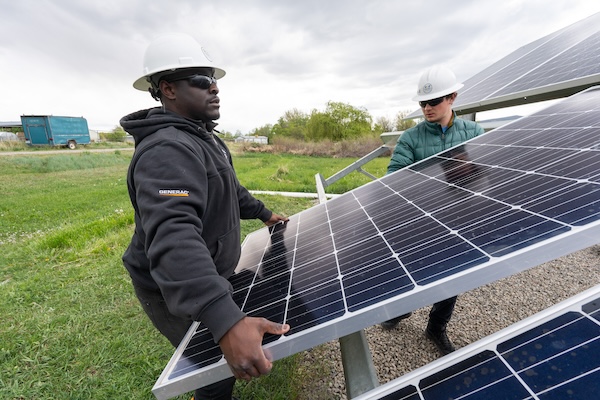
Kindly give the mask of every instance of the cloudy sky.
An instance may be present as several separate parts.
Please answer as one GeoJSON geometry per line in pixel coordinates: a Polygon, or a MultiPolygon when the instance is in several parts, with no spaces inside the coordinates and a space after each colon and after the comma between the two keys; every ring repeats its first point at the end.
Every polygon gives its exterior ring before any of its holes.
{"type": "Polygon", "coordinates": [[[2,95],[0,99],[0,121],[18,121],[22,114],[85,116],[91,129],[111,130],[124,114],[158,105],[148,94],[133,89],[132,82],[141,76],[143,52],[153,38],[164,32],[183,32],[191,34],[209,51],[216,64],[228,73],[219,83],[221,102],[220,128],[225,131],[246,133],[265,124],[275,124],[285,111],[296,109],[307,113],[314,109],[323,110],[328,101],[342,102],[367,109],[372,116],[393,118],[398,112],[416,110],[412,100],[420,73],[429,66],[442,63],[453,69],[459,80],[465,80],[521,46],[600,11],[600,2],[588,0],[428,0],[220,0],[211,2],[196,0],[0,0],[1,19],[0,52],[0,71],[2,75],[2,95]]]}

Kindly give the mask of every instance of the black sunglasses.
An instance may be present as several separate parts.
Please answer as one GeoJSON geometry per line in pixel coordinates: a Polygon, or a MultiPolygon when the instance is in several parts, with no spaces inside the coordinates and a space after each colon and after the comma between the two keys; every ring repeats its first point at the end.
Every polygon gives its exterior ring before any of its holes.
{"type": "Polygon", "coordinates": [[[419,101],[419,104],[421,108],[425,108],[428,104],[429,105],[432,107],[436,106],[444,101],[444,100],[446,96],[442,96],[444,97],[441,97],[429,100],[423,101],[419,101]]]}
{"type": "Polygon", "coordinates": [[[190,85],[197,88],[204,89],[209,89],[212,85],[217,83],[217,79],[212,76],[208,76],[199,74],[196,74],[188,76],[179,78],[171,81],[172,82],[174,81],[187,80],[190,85]]]}

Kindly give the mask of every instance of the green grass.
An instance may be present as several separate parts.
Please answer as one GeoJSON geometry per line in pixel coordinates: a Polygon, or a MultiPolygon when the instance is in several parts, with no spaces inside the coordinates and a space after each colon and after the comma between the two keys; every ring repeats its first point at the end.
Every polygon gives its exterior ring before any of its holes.
{"type": "MultiPolygon", "coordinates": [[[[3,198],[0,204],[0,313],[0,399],[152,399],[151,389],[173,352],[172,347],[153,327],[139,306],[120,258],[132,234],[133,214],[127,193],[125,178],[131,152],[108,152],[0,157],[0,182],[3,198]]],[[[254,154],[234,158],[240,181],[251,189],[314,192],[314,174],[321,171],[325,178],[355,160],[254,154]]],[[[277,361],[271,374],[249,382],[237,382],[235,392],[243,399],[299,399],[301,387],[314,372],[299,369],[297,355],[277,361]]],[[[277,196],[257,196],[277,213],[292,215],[315,204],[315,200],[277,196]]],[[[242,232],[243,236],[263,226],[260,221],[243,221],[242,232]]],[[[340,188],[351,187],[366,179],[355,173],[340,188]]],[[[387,160],[374,160],[378,164],[387,165],[387,160]]],[[[182,395],[179,399],[189,399],[190,395],[182,395]]],[[[374,165],[374,172],[383,169],[374,165]]]]}
{"type": "MultiPolygon", "coordinates": [[[[28,145],[23,141],[0,141],[0,152],[39,152],[51,150],[62,150],[66,152],[72,151],[66,148],[66,146],[59,146],[55,147],[42,145],[28,145]]],[[[85,145],[77,144],[77,150],[108,149],[120,148],[127,149],[133,149],[133,143],[127,142],[101,142],[97,143],[92,143],[85,145]]]]}
{"type": "MultiPolygon", "coordinates": [[[[357,159],[353,158],[333,158],[306,156],[298,156],[286,154],[263,154],[252,153],[234,158],[234,164],[241,181],[249,190],[264,190],[316,193],[315,180],[315,174],[320,173],[326,179],[349,165],[357,159]]],[[[369,178],[363,174],[357,172],[353,172],[327,188],[326,192],[340,194],[369,182],[369,178]]],[[[366,165],[363,169],[375,176],[379,177],[385,174],[389,158],[377,158],[366,165]]]]}
{"type": "Polygon", "coordinates": [[[63,152],[57,155],[40,155],[32,158],[24,155],[17,155],[7,158],[8,163],[3,163],[5,168],[4,174],[25,173],[42,173],[88,169],[92,169],[117,165],[125,165],[131,157],[131,153],[116,150],[108,155],[101,153],[94,153],[87,151],[80,153],[73,153],[63,152]]]}

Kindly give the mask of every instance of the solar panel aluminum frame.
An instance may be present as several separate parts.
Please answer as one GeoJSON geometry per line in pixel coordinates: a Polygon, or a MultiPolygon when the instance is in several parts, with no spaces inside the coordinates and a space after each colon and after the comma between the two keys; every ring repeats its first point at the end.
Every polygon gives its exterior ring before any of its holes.
{"type": "MultiPolygon", "coordinates": [[[[454,110],[459,115],[464,115],[474,113],[500,109],[510,107],[524,105],[567,97],[600,83],[600,74],[596,74],[579,78],[564,82],[560,82],[541,87],[537,87],[522,91],[482,100],[475,102],[462,104],[458,103],[454,106],[454,110]]],[[[416,110],[409,116],[421,117],[421,110],[416,110]]]]}
{"type": "Polygon", "coordinates": [[[357,397],[353,400],[372,400],[381,399],[388,395],[392,395],[399,390],[408,386],[418,387],[421,380],[478,354],[486,350],[496,352],[496,345],[530,330],[543,324],[566,312],[581,312],[582,306],[600,298],[600,285],[595,286],[512,325],[455,351],[428,364],[391,381],[357,397]]]}
{"type": "MultiPolygon", "coordinates": [[[[358,331],[394,317],[528,269],[543,263],[596,244],[600,241],[600,219],[580,226],[572,226],[570,230],[508,254],[492,257],[489,261],[421,286],[417,286],[409,292],[402,293],[354,311],[346,310],[343,316],[331,319],[321,324],[292,334],[285,335],[262,346],[274,361],[358,331]]],[[[178,360],[183,354],[199,325],[195,322],[157,381],[152,391],[158,399],[166,399],[229,377],[231,373],[223,358],[213,364],[170,378],[178,360]]],[[[402,174],[402,170],[367,184],[340,197],[290,217],[289,224],[293,225],[304,213],[333,204],[359,190],[367,191],[385,179],[389,183],[395,174],[402,174]]],[[[600,92],[600,86],[587,90],[564,101],[589,93],[595,100],[600,92]]],[[[255,235],[264,235],[266,227],[249,235],[243,243],[243,252],[247,248],[249,239],[255,235]]],[[[514,124],[528,122],[528,117],[503,126],[502,130],[506,131],[514,124]]],[[[408,167],[418,169],[420,165],[437,156],[432,157],[408,167]]],[[[530,117],[540,116],[543,110],[530,117]]],[[[591,100],[585,96],[585,105],[591,100]]],[[[479,138],[488,137],[493,131],[479,138]]]]}

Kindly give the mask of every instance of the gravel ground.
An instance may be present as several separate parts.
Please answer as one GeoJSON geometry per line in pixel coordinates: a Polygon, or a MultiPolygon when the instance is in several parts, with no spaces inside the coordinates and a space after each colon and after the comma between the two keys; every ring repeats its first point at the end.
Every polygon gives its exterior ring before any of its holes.
{"type": "MultiPolygon", "coordinates": [[[[531,269],[460,295],[451,321],[448,326],[448,335],[457,348],[463,347],[600,283],[600,244],[546,263],[531,269]]],[[[365,330],[380,383],[385,383],[435,360],[439,355],[434,345],[425,338],[424,332],[430,307],[425,307],[414,312],[410,318],[400,322],[397,328],[387,332],[377,325],[365,330]]],[[[304,352],[304,367],[308,370],[318,368],[304,389],[301,400],[316,400],[347,399],[338,341],[336,340],[304,352]]]]}

